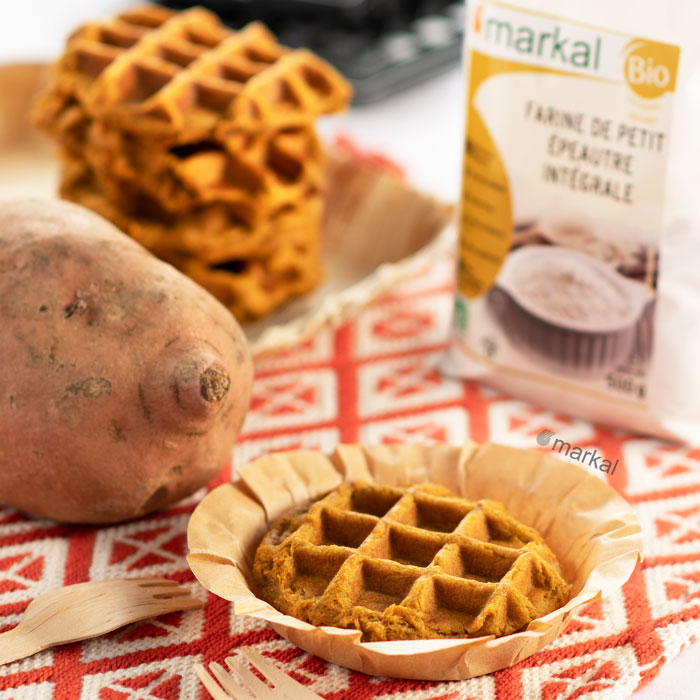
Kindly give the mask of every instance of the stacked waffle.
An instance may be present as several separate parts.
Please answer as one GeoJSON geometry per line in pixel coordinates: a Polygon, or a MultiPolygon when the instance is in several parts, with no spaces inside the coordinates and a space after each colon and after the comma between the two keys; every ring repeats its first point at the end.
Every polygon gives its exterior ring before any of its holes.
{"type": "Polygon", "coordinates": [[[282,48],[264,26],[254,23],[235,33],[223,26],[214,15],[198,7],[178,14],[160,7],[142,6],[123,13],[111,20],[83,26],[69,38],[64,56],[58,61],[50,89],[36,103],[34,120],[61,144],[63,167],[60,195],[97,211],[163,259],[170,261],[213,293],[241,320],[262,316],[292,296],[310,291],[321,278],[320,244],[323,174],[323,157],[313,124],[319,115],[342,110],[350,99],[350,87],[336,71],[309,51],[282,48]]]}
{"type": "Polygon", "coordinates": [[[274,524],[256,551],[253,574],[258,595],[281,611],[315,625],[361,629],[363,641],[508,635],[527,626],[531,621],[560,607],[569,599],[570,587],[563,578],[555,555],[536,531],[516,521],[498,502],[486,500],[472,502],[455,496],[443,486],[427,484],[406,488],[346,482],[305,511],[283,516],[274,524]]]}

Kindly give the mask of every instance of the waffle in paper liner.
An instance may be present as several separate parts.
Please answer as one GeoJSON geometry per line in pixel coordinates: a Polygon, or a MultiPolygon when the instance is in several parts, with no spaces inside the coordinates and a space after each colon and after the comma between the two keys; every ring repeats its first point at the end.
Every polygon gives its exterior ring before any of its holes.
{"type": "Polygon", "coordinates": [[[220,486],[208,494],[192,515],[188,528],[188,562],[197,579],[210,591],[233,602],[235,613],[267,621],[278,633],[304,650],[339,665],[373,675],[430,680],[466,679],[514,665],[550,643],[566,626],[577,608],[624,585],[641,557],[641,528],[632,508],[603,481],[575,465],[542,453],[498,445],[469,443],[462,448],[445,445],[429,447],[399,445],[381,446],[340,445],[331,457],[310,450],[269,454],[241,468],[237,482],[220,486]],[[361,631],[327,627],[316,627],[281,613],[254,595],[248,583],[256,547],[274,519],[289,509],[315,499],[336,487],[344,479],[404,485],[429,481],[444,485],[467,499],[489,498],[499,500],[515,518],[539,531],[559,559],[565,579],[572,584],[571,599],[563,607],[530,623],[525,630],[500,638],[442,639],[361,643],[361,631]]]}

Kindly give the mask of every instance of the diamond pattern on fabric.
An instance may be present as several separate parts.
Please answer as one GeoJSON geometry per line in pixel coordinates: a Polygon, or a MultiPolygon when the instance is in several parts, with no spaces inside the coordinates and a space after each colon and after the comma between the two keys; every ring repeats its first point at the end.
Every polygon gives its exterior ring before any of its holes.
{"type": "MultiPolygon", "coordinates": [[[[186,584],[207,603],[201,611],[170,615],[129,626],[100,639],[67,645],[4,667],[0,680],[0,700],[209,700],[191,670],[194,662],[220,661],[237,648],[250,645],[271,658],[289,674],[329,700],[468,700],[621,700],[659,674],[660,667],[700,637],[700,453],[538,409],[474,383],[444,378],[436,369],[452,304],[449,263],[442,261],[392,295],[371,305],[356,321],[335,331],[325,330],[301,346],[259,362],[253,406],[233,455],[232,468],[275,450],[316,448],[329,453],[338,442],[390,443],[400,441],[418,444],[493,440],[534,449],[536,433],[544,427],[579,445],[594,447],[620,464],[614,475],[598,474],[633,503],[642,521],[646,558],[623,589],[580,610],[560,637],[544,650],[508,669],[464,682],[436,683],[368,677],[317,659],[296,648],[260,621],[233,617],[229,603],[207,593],[194,581],[183,557],[188,517],[206,490],[164,511],[131,523],[93,528],[58,525],[0,507],[0,628],[12,627],[34,595],[65,584],[121,576],[165,576],[186,584]]],[[[227,466],[209,488],[231,477],[227,466]]]]}

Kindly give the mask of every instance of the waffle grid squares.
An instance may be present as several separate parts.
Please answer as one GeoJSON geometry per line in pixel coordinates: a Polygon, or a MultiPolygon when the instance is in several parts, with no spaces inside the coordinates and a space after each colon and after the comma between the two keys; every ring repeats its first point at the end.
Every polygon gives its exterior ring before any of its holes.
{"type": "Polygon", "coordinates": [[[350,97],[350,87],[334,69],[310,52],[282,47],[264,26],[256,22],[237,32],[224,27],[215,15],[199,7],[179,12],[144,4],[108,20],[84,25],[68,39],[65,54],[57,63],[51,88],[37,102],[33,120],[61,144],[64,167],[60,195],[97,211],[163,259],[175,265],[219,298],[242,321],[264,316],[290,297],[310,291],[321,279],[320,237],[324,158],[313,124],[317,116],[345,108],[350,97]]]}
{"type": "Polygon", "coordinates": [[[140,10],[123,13],[112,20],[86,25],[72,36],[61,64],[64,75],[75,84],[89,111],[131,131],[149,133],[171,128],[181,140],[185,131],[188,139],[196,137],[188,129],[202,131],[213,128],[222,120],[253,128],[260,124],[307,124],[320,114],[337,110],[349,99],[348,87],[327,64],[306,50],[292,51],[280,45],[263,25],[254,22],[236,33],[224,28],[212,14],[197,7],[177,14],[145,7],[140,10]]]}
{"type": "Polygon", "coordinates": [[[556,558],[536,532],[517,522],[497,503],[486,500],[471,502],[458,498],[442,487],[423,485],[406,488],[346,483],[308,509],[308,513],[277,521],[257,550],[254,574],[259,594],[279,609],[316,625],[323,624],[361,629],[364,641],[395,639],[509,634],[564,603],[570,589],[561,576],[556,558]]]}

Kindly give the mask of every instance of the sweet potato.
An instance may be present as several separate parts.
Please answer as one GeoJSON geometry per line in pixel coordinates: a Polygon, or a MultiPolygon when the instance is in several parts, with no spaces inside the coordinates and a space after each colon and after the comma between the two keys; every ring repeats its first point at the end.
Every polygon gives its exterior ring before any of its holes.
{"type": "Polygon", "coordinates": [[[25,200],[0,204],[0,501],[28,512],[67,522],[100,523],[133,518],[170,504],[209,482],[228,460],[249,403],[253,371],[244,335],[230,313],[203,289],[155,257],[102,218],[78,206],[54,200],[25,200]]]}

